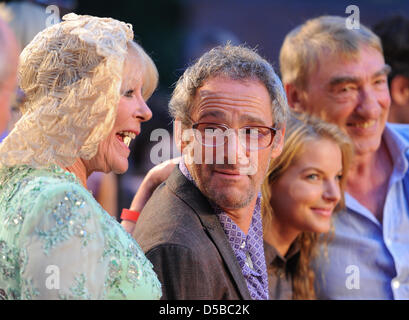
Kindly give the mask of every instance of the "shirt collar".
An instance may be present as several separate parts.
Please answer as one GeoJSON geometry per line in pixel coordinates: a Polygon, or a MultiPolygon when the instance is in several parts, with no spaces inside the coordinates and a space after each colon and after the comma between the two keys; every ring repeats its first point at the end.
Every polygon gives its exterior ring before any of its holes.
{"type": "MultiPolygon", "coordinates": [[[[389,182],[390,186],[394,181],[402,180],[408,171],[409,164],[407,159],[406,154],[409,148],[409,141],[405,140],[397,131],[394,124],[386,123],[386,125],[382,137],[391,156],[393,163],[393,172],[389,182]]],[[[362,214],[375,223],[379,225],[379,222],[371,212],[367,208],[362,205],[353,197],[347,192],[345,192],[345,203],[346,207],[354,211],[358,212],[362,214]]]]}
{"type": "Polygon", "coordinates": [[[181,159],[179,163],[179,168],[182,173],[186,178],[197,186],[194,180],[185,164],[184,159],[182,156],[181,159]]]}
{"type": "Polygon", "coordinates": [[[383,135],[384,140],[387,147],[392,158],[394,170],[395,172],[403,177],[407,171],[409,166],[408,161],[406,157],[406,153],[409,148],[409,141],[406,140],[394,130],[391,124],[386,123],[385,129],[383,135]]]}
{"type": "Polygon", "coordinates": [[[276,259],[280,260],[285,264],[299,253],[301,248],[299,243],[300,242],[296,240],[291,244],[289,249],[285,255],[284,257],[279,253],[275,247],[265,241],[264,242],[265,257],[267,265],[269,265],[273,264],[276,259]]]}

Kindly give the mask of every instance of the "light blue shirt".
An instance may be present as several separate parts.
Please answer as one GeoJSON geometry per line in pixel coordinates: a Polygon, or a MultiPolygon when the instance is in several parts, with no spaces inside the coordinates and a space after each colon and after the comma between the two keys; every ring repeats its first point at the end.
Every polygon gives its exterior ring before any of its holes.
{"type": "Polygon", "coordinates": [[[390,179],[383,212],[383,223],[379,222],[371,212],[346,192],[346,209],[334,215],[335,237],[328,243],[328,255],[325,254],[325,246],[321,246],[320,254],[313,264],[316,272],[316,281],[317,297],[321,299],[409,299],[409,176],[408,172],[409,144],[409,125],[387,124],[383,136],[384,140],[393,160],[393,171],[390,179]]]}

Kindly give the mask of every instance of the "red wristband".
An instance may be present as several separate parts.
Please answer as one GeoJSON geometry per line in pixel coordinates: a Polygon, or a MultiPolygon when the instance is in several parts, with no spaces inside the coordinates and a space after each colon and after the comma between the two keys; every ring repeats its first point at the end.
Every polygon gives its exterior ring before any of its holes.
{"type": "Polygon", "coordinates": [[[136,222],[138,220],[140,213],[140,212],[135,211],[127,209],[122,209],[121,218],[123,220],[132,220],[130,221],[136,222]]]}

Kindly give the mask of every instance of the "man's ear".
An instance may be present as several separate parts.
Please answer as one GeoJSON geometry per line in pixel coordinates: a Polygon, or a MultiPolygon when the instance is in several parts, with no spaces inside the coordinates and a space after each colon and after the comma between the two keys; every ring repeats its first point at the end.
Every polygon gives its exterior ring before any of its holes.
{"type": "Polygon", "coordinates": [[[176,118],[173,124],[173,135],[175,144],[179,153],[182,153],[182,148],[181,143],[182,145],[181,132],[181,123],[180,119],[176,118]]]}
{"type": "Polygon", "coordinates": [[[279,156],[281,154],[284,144],[286,127],[284,124],[281,129],[277,131],[275,138],[274,136],[273,149],[271,154],[271,158],[275,158],[279,156]]]}
{"type": "Polygon", "coordinates": [[[397,106],[402,107],[409,108],[409,78],[406,77],[402,75],[396,75],[391,81],[390,88],[390,92],[392,99],[393,103],[397,106]]]}
{"type": "Polygon", "coordinates": [[[293,111],[298,112],[305,112],[305,105],[302,98],[303,97],[303,93],[301,89],[297,88],[294,84],[289,84],[289,83],[284,85],[284,86],[286,93],[289,106],[293,111]]]}

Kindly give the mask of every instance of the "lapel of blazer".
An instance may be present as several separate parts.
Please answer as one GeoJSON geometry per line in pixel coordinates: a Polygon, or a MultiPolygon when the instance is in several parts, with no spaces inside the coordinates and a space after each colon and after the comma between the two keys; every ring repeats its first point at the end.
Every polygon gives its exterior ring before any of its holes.
{"type": "Polygon", "coordinates": [[[209,202],[194,184],[187,179],[181,172],[177,166],[167,180],[166,183],[173,192],[181,199],[191,207],[198,216],[202,224],[207,231],[224,260],[236,284],[243,299],[248,300],[252,300],[248,290],[247,285],[236,257],[221,225],[209,202]]]}

